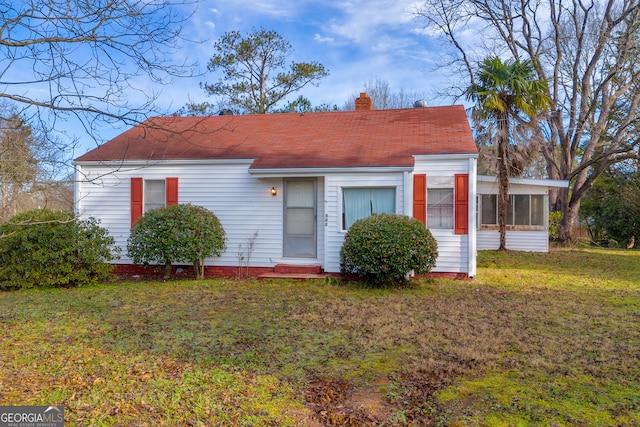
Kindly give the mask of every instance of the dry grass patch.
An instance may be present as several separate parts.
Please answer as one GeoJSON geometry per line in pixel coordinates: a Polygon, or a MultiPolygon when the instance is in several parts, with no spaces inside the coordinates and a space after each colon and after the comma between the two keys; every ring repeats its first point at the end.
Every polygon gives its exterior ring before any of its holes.
{"type": "Polygon", "coordinates": [[[636,397],[640,392],[639,337],[640,289],[636,278],[640,268],[640,253],[631,251],[602,251],[580,250],[546,254],[480,253],[478,277],[470,281],[430,280],[401,290],[369,289],[353,284],[338,285],[322,282],[188,281],[108,284],[80,289],[37,290],[0,293],[0,404],[64,404],[69,425],[339,425],[590,426],[640,425],[640,411],[636,397]]]}

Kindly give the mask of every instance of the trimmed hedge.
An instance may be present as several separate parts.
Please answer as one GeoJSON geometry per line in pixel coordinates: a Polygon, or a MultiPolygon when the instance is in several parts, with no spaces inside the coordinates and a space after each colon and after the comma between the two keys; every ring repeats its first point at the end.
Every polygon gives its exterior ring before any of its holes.
{"type": "Polygon", "coordinates": [[[204,274],[204,258],[220,255],[226,246],[225,233],[218,218],[210,211],[203,207],[189,204],[178,204],[150,210],[146,212],[139,218],[131,232],[127,246],[127,252],[135,264],[142,265],[156,264],[165,266],[165,277],[169,278],[173,262],[193,263],[197,278],[202,278],[204,274]]]}
{"type": "Polygon", "coordinates": [[[16,215],[0,227],[0,288],[11,289],[42,287],[63,287],[84,285],[97,282],[108,277],[112,267],[108,262],[115,258],[111,251],[114,240],[104,228],[100,227],[98,221],[93,218],[80,220],[71,213],[63,211],[41,210],[33,210],[16,215]]]}
{"type": "Polygon", "coordinates": [[[358,221],[353,224],[348,231],[340,253],[341,263],[341,272],[345,274],[353,274],[363,277],[373,285],[399,284],[405,282],[409,273],[423,274],[429,272],[435,265],[437,254],[437,243],[430,232],[420,221],[403,215],[391,214],[375,214],[358,221]]]}

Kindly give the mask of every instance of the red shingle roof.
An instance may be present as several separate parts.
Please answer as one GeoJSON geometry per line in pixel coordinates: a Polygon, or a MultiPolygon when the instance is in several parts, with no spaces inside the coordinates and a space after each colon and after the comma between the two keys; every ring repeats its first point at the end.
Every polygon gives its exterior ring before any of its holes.
{"type": "Polygon", "coordinates": [[[414,166],[413,155],[456,154],[473,154],[477,151],[463,106],[447,106],[386,110],[279,114],[194,117],[159,117],[150,119],[76,159],[77,162],[132,160],[207,159],[255,159],[252,169],[287,168],[336,168],[355,167],[414,166]]]}

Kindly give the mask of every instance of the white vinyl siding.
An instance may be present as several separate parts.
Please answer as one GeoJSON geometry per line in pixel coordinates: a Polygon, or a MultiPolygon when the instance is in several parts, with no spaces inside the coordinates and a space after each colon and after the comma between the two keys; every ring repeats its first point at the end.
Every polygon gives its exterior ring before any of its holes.
{"type": "MultiPolygon", "coordinates": [[[[554,181],[517,179],[509,185],[509,199],[506,238],[506,248],[512,250],[534,252],[545,252],[549,251],[548,226],[548,193],[550,188],[559,187],[554,181]]],[[[477,250],[496,250],[499,246],[499,232],[497,218],[497,201],[498,185],[497,180],[490,180],[486,177],[478,182],[479,205],[479,226],[477,232],[477,250]]]]}
{"type": "Polygon", "coordinates": [[[343,228],[343,219],[342,193],[344,188],[395,188],[395,213],[404,214],[405,193],[404,176],[403,172],[389,172],[387,173],[338,173],[325,175],[325,194],[324,194],[326,209],[324,216],[324,232],[326,248],[325,271],[330,272],[340,272],[340,259],[339,255],[346,232],[343,228]]]}
{"type": "Polygon", "coordinates": [[[179,181],[180,202],[202,206],[212,211],[219,219],[226,233],[226,249],[221,256],[206,260],[206,265],[227,266],[238,266],[239,253],[246,248],[251,237],[258,231],[249,265],[259,267],[271,267],[282,258],[283,221],[282,190],[275,197],[270,194],[271,187],[282,189],[282,179],[256,179],[248,173],[249,161],[239,161],[235,163],[226,162],[219,164],[163,164],[144,167],[121,168],[120,172],[105,166],[81,166],[81,178],[86,175],[85,181],[77,186],[76,205],[77,213],[84,218],[92,216],[101,220],[101,226],[105,227],[116,240],[116,245],[122,248],[121,258],[116,262],[126,264],[131,262],[126,253],[126,244],[130,230],[130,178],[143,176],[145,180],[160,180],[168,176],[177,177],[179,181]]]}
{"type": "MultiPolygon", "coordinates": [[[[506,246],[508,250],[531,252],[548,252],[549,248],[548,231],[523,231],[507,230],[506,237],[506,246]]],[[[496,250],[499,246],[499,231],[495,230],[478,230],[478,236],[477,240],[478,250],[496,250]]]]}
{"type": "MultiPolygon", "coordinates": [[[[81,164],[77,166],[76,211],[79,217],[96,217],[116,240],[116,245],[122,248],[122,256],[117,262],[128,265],[131,261],[126,255],[126,244],[130,229],[130,177],[142,177],[146,180],[163,180],[168,176],[179,178],[180,202],[202,206],[210,210],[219,218],[226,233],[226,249],[222,255],[205,261],[208,266],[238,266],[239,255],[244,251],[253,235],[257,233],[249,263],[251,267],[272,267],[278,263],[320,263],[326,272],[340,272],[339,254],[346,233],[343,227],[343,190],[347,188],[377,188],[394,189],[394,212],[411,216],[413,199],[412,172],[394,170],[357,172],[327,172],[312,175],[317,179],[317,225],[318,247],[316,259],[283,259],[283,209],[284,181],[282,177],[256,177],[248,171],[253,160],[233,161],[168,161],[146,166],[137,164],[114,166],[81,164]],[[272,197],[271,187],[276,187],[277,195],[272,197]]],[[[455,235],[453,229],[433,229],[432,233],[438,242],[438,258],[434,272],[463,273],[475,272],[474,258],[469,255],[469,247],[475,243],[475,227],[470,226],[469,235],[455,235]]],[[[415,162],[415,173],[453,178],[454,174],[469,174],[470,188],[475,179],[475,169],[470,166],[475,160],[468,157],[451,159],[437,158],[429,161],[426,156],[418,156],[415,162]]],[[[470,197],[470,209],[475,210],[475,197],[470,197]]]]}
{"type": "MultiPolygon", "coordinates": [[[[475,254],[475,230],[469,229],[469,234],[454,234],[453,218],[451,228],[440,228],[428,227],[438,244],[438,257],[433,272],[460,273],[469,273],[470,257],[469,247],[473,245],[473,254],[475,254]]],[[[470,170],[470,161],[468,157],[447,157],[416,156],[415,173],[424,173],[427,177],[427,197],[433,188],[453,188],[454,174],[469,174],[470,186],[472,181],[476,179],[474,172],[470,170]]],[[[475,210],[475,197],[469,197],[470,209],[475,210]]],[[[429,215],[427,211],[427,223],[429,223],[429,215]]]]}

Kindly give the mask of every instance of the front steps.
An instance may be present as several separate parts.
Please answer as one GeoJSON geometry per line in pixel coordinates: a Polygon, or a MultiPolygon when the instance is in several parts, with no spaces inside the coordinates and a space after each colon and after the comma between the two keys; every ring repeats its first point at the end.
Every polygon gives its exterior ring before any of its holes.
{"type": "Polygon", "coordinates": [[[323,272],[322,266],[314,264],[312,265],[277,264],[274,268],[273,272],[264,273],[259,275],[257,279],[270,279],[274,278],[283,279],[295,279],[299,280],[316,279],[323,279],[328,275],[323,272]]]}

